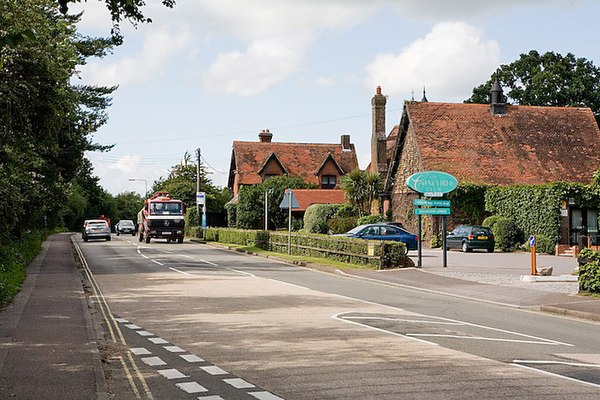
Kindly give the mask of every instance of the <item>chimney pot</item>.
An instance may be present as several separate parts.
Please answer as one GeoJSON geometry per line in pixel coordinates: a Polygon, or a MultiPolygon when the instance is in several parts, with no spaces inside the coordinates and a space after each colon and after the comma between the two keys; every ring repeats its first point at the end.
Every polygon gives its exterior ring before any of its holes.
{"type": "Polygon", "coordinates": [[[259,134],[259,141],[262,142],[266,143],[270,143],[272,139],[272,133],[270,133],[269,129],[263,129],[259,134]]]}
{"type": "Polygon", "coordinates": [[[341,135],[341,142],[342,150],[345,151],[350,151],[351,149],[350,135],[346,134],[342,134],[344,135],[341,135]]]}
{"type": "Polygon", "coordinates": [[[376,93],[377,95],[381,95],[382,94],[381,87],[382,86],[377,86],[376,89],[376,93]]]}

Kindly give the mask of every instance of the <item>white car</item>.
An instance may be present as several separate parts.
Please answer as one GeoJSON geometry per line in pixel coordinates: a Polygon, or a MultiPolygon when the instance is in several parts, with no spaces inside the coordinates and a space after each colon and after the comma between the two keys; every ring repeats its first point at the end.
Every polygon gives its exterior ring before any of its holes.
{"type": "Polygon", "coordinates": [[[86,242],[90,239],[104,239],[107,241],[111,241],[111,234],[110,227],[107,222],[108,221],[97,219],[90,220],[85,220],[83,226],[82,239],[86,242]]]}

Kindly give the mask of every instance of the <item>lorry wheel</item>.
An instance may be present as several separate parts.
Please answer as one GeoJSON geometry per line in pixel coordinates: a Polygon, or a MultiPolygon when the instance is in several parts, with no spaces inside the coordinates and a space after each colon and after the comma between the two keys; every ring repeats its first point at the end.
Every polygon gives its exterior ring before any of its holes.
{"type": "Polygon", "coordinates": [[[83,238],[84,242],[88,242],[88,238],[83,238]]]}
{"type": "Polygon", "coordinates": [[[177,241],[177,243],[182,244],[183,242],[183,238],[178,238],[177,241]]]}
{"type": "Polygon", "coordinates": [[[145,243],[150,243],[151,238],[150,237],[149,235],[146,235],[145,239],[145,243]]]}

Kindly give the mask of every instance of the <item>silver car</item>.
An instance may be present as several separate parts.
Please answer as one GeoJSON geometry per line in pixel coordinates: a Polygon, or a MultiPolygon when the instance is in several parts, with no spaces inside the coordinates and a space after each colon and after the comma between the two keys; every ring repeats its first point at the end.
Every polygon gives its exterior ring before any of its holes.
{"type": "Polygon", "coordinates": [[[107,222],[108,221],[97,219],[90,220],[85,220],[83,226],[82,239],[86,242],[90,239],[104,239],[107,241],[111,241],[111,234],[110,227],[107,222]]]}
{"type": "Polygon", "coordinates": [[[135,237],[136,230],[133,221],[129,220],[121,220],[116,224],[115,229],[117,236],[118,236],[123,233],[124,234],[130,234],[135,237]]]}

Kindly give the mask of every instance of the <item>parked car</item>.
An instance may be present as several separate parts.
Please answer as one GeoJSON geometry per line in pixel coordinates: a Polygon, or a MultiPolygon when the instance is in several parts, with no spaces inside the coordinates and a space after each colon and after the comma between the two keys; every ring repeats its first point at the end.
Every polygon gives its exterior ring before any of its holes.
{"type": "Polygon", "coordinates": [[[83,227],[82,238],[86,243],[90,239],[104,239],[107,241],[111,241],[111,232],[109,224],[106,220],[96,219],[86,220],[85,219],[83,227]]]}
{"type": "Polygon", "coordinates": [[[135,225],[132,220],[121,220],[116,224],[115,229],[115,231],[118,237],[121,233],[126,234],[130,234],[135,237],[136,232],[135,225]]]}
{"type": "Polygon", "coordinates": [[[460,249],[464,252],[469,252],[475,249],[484,249],[491,253],[494,251],[495,243],[494,236],[490,228],[479,226],[462,225],[457,227],[446,236],[446,244],[448,249],[456,248],[460,249]]]}
{"type": "Polygon", "coordinates": [[[416,250],[418,247],[418,236],[407,231],[397,226],[381,223],[377,224],[367,224],[358,226],[345,233],[336,236],[342,236],[358,238],[369,240],[382,240],[397,241],[405,243],[407,250],[416,250]]]}

